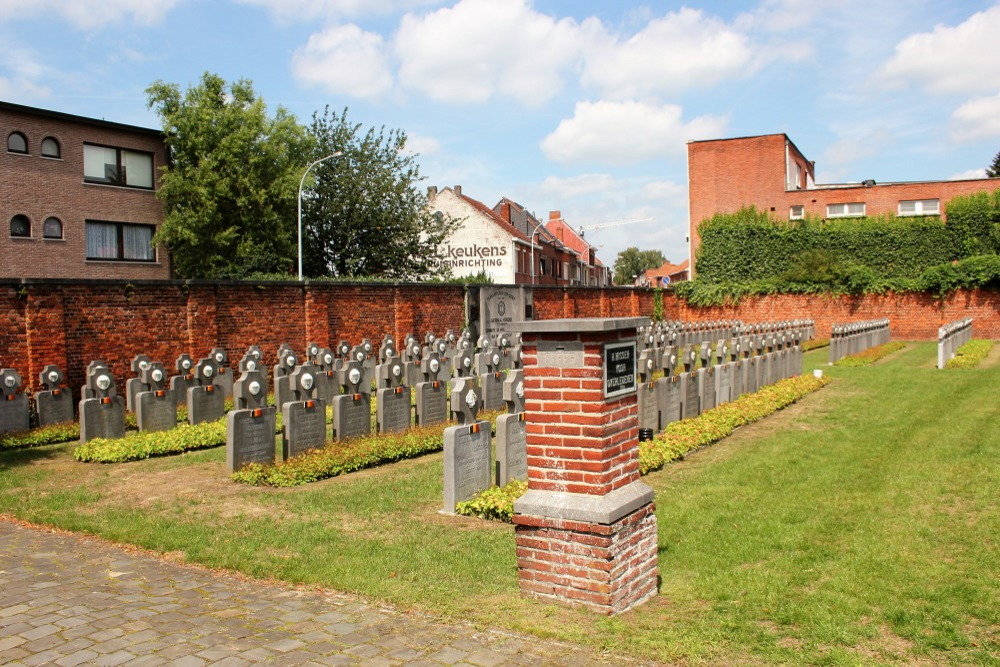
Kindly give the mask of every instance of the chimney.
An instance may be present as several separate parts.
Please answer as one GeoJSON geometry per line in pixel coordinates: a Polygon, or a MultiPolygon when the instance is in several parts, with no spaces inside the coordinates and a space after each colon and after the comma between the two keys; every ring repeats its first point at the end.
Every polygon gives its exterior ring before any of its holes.
{"type": "Polygon", "coordinates": [[[511,208],[509,202],[503,201],[505,202],[501,202],[499,214],[504,221],[511,224],[511,208]]]}
{"type": "Polygon", "coordinates": [[[429,199],[434,199],[436,196],[438,191],[437,186],[428,186],[427,190],[427,194],[429,199]]]}
{"type": "Polygon", "coordinates": [[[454,185],[453,188],[454,193],[459,196],[462,196],[462,189],[461,185],[454,185]]]}
{"type": "Polygon", "coordinates": [[[558,211],[550,211],[549,214],[549,218],[550,220],[554,220],[561,219],[561,211],[556,210],[558,211]]]}

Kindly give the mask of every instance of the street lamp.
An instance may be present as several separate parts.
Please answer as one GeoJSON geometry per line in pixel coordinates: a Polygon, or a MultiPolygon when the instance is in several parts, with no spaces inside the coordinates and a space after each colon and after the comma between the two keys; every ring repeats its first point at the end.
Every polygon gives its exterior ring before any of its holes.
{"type": "Polygon", "coordinates": [[[298,280],[303,281],[303,251],[302,214],[302,192],[304,181],[310,170],[315,166],[324,161],[342,156],[343,151],[336,151],[336,152],[312,162],[308,165],[300,180],[298,191],[297,209],[298,227],[298,280]]]}
{"type": "Polygon", "coordinates": [[[543,222],[539,221],[535,225],[531,234],[529,238],[529,242],[531,246],[531,277],[532,285],[536,284],[535,283],[535,267],[534,254],[535,246],[534,237],[542,223],[543,222]]]}

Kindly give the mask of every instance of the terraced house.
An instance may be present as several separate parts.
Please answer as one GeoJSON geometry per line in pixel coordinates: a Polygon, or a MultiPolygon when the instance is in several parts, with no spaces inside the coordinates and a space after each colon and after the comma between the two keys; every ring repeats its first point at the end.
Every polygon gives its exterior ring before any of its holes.
{"type": "Polygon", "coordinates": [[[0,278],[82,278],[163,279],[171,277],[170,260],[166,249],[152,245],[153,234],[165,216],[162,203],[155,197],[159,170],[167,161],[162,131],[42,109],[0,102],[0,134],[5,142],[5,150],[0,151],[0,218],[5,226],[0,232],[0,278]]]}

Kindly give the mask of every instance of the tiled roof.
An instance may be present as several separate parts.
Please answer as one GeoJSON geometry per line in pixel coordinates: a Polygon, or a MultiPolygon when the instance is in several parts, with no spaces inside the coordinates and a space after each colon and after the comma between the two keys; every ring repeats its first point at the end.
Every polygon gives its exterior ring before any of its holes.
{"type": "MultiPolygon", "coordinates": [[[[585,257],[592,247],[587,241],[583,238],[569,225],[561,218],[551,219],[546,223],[546,227],[569,248],[579,256],[585,257]]],[[[603,266],[603,263],[595,256],[595,266],[603,266]]]]}
{"type": "Polygon", "coordinates": [[[481,202],[468,196],[463,193],[458,195],[476,209],[488,217],[503,230],[515,237],[524,241],[529,241],[528,237],[514,226],[507,222],[498,214],[492,209],[481,202]]]}

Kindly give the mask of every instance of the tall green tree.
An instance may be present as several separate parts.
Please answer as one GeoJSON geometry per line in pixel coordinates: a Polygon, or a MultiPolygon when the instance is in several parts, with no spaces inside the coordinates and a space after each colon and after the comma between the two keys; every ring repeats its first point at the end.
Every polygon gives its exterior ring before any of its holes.
{"type": "Polygon", "coordinates": [[[315,144],[312,160],[317,160],[340,151],[344,155],[320,162],[312,172],[316,175],[303,191],[304,246],[304,272],[311,277],[330,276],[380,277],[403,280],[416,280],[445,275],[438,248],[454,229],[455,221],[430,214],[427,208],[427,195],[419,188],[420,174],[415,155],[406,151],[407,134],[397,129],[367,129],[348,120],[346,107],[340,115],[327,107],[322,114],[315,112],[309,130],[315,144]]]}
{"type": "Polygon", "coordinates": [[[665,263],[666,259],[660,250],[641,250],[634,246],[625,249],[618,254],[613,266],[613,282],[617,285],[633,284],[633,277],[648,269],[658,267],[665,263]]]}
{"type": "Polygon", "coordinates": [[[987,176],[991,178],[1000,178],[1000,151],[994,158],[990,166],[987,167],[986,172],[987,176]]]}
{"type": "Polygon", "coordinates": [[[166,244],[172,255],[176,274],[188,278],[239,278],[257,272],[291,272],[294,263],[296,235],[296,197],[299,179],[312,150],[312,141],[305,129],[281,106],[269,116],[264,100],[255,93],[251,82],[243,79],[229,85],[217,75],[206,72],[198,83],[182,94],[177,84],[158,81],[146,89],[149,107],[155,109],[162,121],[169,161],[156,194],[165,202],[166,216],[156,235],[156,241],[166,244]]]}

